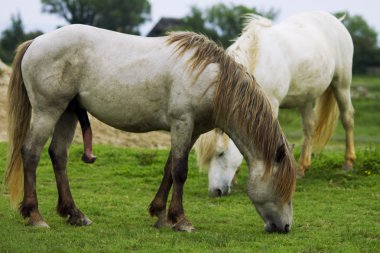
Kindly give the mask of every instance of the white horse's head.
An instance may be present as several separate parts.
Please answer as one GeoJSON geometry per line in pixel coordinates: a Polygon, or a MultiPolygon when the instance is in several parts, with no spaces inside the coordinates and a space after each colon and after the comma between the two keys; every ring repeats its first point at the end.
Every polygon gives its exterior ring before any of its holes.
{"type": "MultiPolygon", "coordinates": [[[[272,163],[271,173],[265,176],[265,169],[263,159],[256,152],[254,156],[247,156],[249,169],[248,190],[248,194],[257,211],[265,223],[265,231],[270,232],[279,232],[286,233],[290,231],[292,224],[292,204],[290,200],[283,200],[276,189],[276,184],[278,184],[278,177],[280,177],[282,172],[288,173],[287,166],[293,166],[293,163],[287,163],[284,159],[291,161],[291,153],[293,146],[287,148],[283,145],[278,148],[276,155],[277,160],[272,163]]],[[[211,196],[218,196],[227,195],[230,191],[234,178],[237,172],[237,168],[241,165],[243,157],[234,143],[228,136],[220,131],[214,131],[204,135],[201,140],[196,149],[199,157],[201,147],[204,156],[208,154],[209,164],[209,192],[211,196]]]]}
{"type": "Polygon", "coordinates": [[[238,172],[243,159],[243,157],[234,143],[228,136],[228,135],[219,130],[212,130],[200,136],[200,137],[195,145],[195,149],[198,164],[201,169],[207,169],[209,182],[208,189],[210,196],[219,197],[229,194],[232,185],[236,179],[236,175],[238,172]]]}
{"type": "Polygon", "coordinates": [[[229,194],[231,189],[232,185],[236,179],[236,175],[238,172],[243,159],[243,157],[231,139],[224,139],[223,135],[218,133],[216,140],[216,145],[212,159],[210,163],[208,174],[208,178],[209,182],[208,187],[209,194],[214,197],[218,197],[229,194]]]}

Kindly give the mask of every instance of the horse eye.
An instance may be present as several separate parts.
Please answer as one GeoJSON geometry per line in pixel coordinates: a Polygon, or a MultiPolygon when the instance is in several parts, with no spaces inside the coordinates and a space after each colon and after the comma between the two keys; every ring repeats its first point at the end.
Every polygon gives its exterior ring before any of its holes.
{"type": "Polygon", "coordinates": [[[218,154],[218,157],[222,157],[224,154],[224,152],[222,152],[218,154]]]}

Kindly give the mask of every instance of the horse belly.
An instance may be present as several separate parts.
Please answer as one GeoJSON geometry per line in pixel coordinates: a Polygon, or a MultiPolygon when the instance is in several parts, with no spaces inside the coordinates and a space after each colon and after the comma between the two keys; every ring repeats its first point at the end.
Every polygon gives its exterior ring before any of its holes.
{"type": "Polygon", "coordinates": [[[104,85],[98,84],[91,87],[91,89],[84,90],[79,93],[79,101],[86,110],[101,121],[111,126],[125,131],[136,132],[144,132],[156,130],[170,130],[167,116],[168,106],[168,93],[165,86],[161,87],[148,83],[143,83],[139,85],[118,84],[112,83],[104,85]]]}

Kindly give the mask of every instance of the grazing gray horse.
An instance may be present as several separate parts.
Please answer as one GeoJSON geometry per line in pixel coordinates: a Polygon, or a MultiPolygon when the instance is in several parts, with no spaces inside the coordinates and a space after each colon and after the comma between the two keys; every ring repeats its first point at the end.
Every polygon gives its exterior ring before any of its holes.
{"type": "Polygon", "coordinates": [[[150,215],[158,217],[157,228],[169,224],[176,230],[193,231],[193,226],[185,216],[182,203],[183,187],[187,177],[189,151],[200,134],[210,130],[216,126],[229,134],[247,160],[250,170],[248,193],[259,214],[264,219],[266,231],[289,232],[292,224],[292,210],[291,199],[295,186],[295,169],[292,156],[283,133],[266,97],[251,75],[213,42],[203,36],[192,33],[173,33],[166,37],[150,38],[128,35],[82,25],[70,25],[39,37],[20,46],[14,61],[13,72],[9,88],[9,157],[5,181],[11,191],[11,199],[15,201],[23,188],[24,193],[20,208],[21,213],[33,226],[47,226],[39,212],[36,190],[36,170],[42,149],[49,137],[53,136],[49,149],[49,153],[53,164],[58,191],[57,212],[64,217],[68,217],[69,224],[86,225],[92,223],[76,206],[71,194],[66,171],[67,155],[77,122],[75,111],[69,105],[76,98],[81,107],[106,124],[125,131],[144,132],[155,130],[165,130],[171,132],[171,149],[161,184],[149,208],[150,215]],[[173,187],[171,202],[167,212],[166,204],[171,187],[173,187]]]}

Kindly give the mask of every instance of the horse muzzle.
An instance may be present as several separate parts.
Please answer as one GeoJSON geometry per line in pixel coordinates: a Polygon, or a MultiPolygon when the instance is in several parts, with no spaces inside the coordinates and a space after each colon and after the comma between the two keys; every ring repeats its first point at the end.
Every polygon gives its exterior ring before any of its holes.
{"type": "Polygon", "coordinates": [[[220,197],[224,196],[229,195],[230,191],[230,187],[228,186],[224,187],[216,188],[213,189],[209,189],[209,195],[212,197],[220,197]]]}
{"type": "Polygon", "coordinates": [[[269,222],[265,224],[264,228],[266,232],[271,233],[277,232],[278,233],[289,233],[291,229],[291,225],[289,224],[276,224],[272,222],[269,222]]]}

